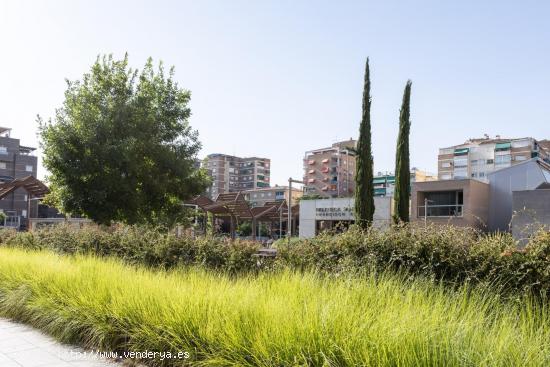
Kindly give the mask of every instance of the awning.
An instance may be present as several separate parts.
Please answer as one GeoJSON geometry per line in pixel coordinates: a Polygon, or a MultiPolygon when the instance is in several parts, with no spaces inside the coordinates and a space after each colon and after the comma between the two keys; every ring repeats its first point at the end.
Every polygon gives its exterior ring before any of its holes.
{"type": "Polygon", "coordinates": [[[315,164],[315,160],[310,160],[309,159],[308,164],[311,165],[315,164]]]}
{"type": "Polygon", "coordinates": [[[323,158],[322,163],[328,163],[329,161],[328,157],[327,159],[324,159],[323,158]]]}
{"type": "Polygon", "coordinates": [[[454,155],[467,155],[469,151],[469,148],[461,148],[459,149],[455,149],[454,151],[454,155]]]}
{"type": "Polygon", "coordinates": [[[509,142],[505,142],[507,143],[497,143],[495,146],[495,151],[499,151],[510,150],[511,148],[511,143],[509,142]]]}

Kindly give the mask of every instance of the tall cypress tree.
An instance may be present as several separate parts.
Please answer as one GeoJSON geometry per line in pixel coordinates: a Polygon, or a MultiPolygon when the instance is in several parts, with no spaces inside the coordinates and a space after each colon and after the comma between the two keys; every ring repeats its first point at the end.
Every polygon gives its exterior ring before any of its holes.
{"type": "Polygon", "coordinates": [[[356,151],[356,171],[355,180],[356,184],[355,191],[355,214],[356,222],[364,229],[368,228],[373,219],[374,209],[373,165],[371,144],[371,124],[370,111],[371,105],[369,60],[367,57],[364,81],[364,86],[362,106],[362,117],[356,151]]]}
{"type": "Polygon", "coordinates": [[[401,221],[405,222],[409,221],[410,180],[410,159],[409,152],[410,116],[410,99],[412,82],[408,80],[405,86],[399,120],[399,131],[396,152],[395,184],[394,197],[394,221],[397,223],[401,221]]]}

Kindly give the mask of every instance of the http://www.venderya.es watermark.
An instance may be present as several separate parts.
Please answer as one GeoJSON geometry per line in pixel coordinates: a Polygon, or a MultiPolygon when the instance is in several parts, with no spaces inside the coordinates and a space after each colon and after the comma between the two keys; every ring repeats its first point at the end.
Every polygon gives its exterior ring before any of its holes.
{"type": "Polygon", "coordinates": [[[165,360],[190,359],[190,353],[186,351],[180,351],[176,352],[168,351],[151,351],[147,350],[141,351],[125,351],[121,352],[113,351],[87,350],[88,351],[78,350],[71,350],[73,349],[59,353],[59,357],[63,359],[74,360],[88,360],[92,359],[97,360],[114,360],[135,359],[139,360],[152,359],[163,361],[165,360]]]}

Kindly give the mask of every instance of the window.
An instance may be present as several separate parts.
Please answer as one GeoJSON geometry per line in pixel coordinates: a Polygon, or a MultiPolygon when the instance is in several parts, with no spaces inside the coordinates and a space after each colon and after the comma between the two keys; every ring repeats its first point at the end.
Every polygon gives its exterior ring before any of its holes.
{"type": "Polygon", "coordinates": [[[4,146],[0,146],[0,154],[5,155],[7,155],[8,154],[7,149],[8,148],[4,146]]]}
{"type": "Polygon", "coordinates": [[[33,172],[33,166],[31,165],[26,165],[25,170],[28,172],[33,172]]]}
{"type": "Polygon", "coordinates": [[[463,191],[445,191],[443,192],[425,192],[424,197],[426,200],[424,205],[419,206],[418,217],[428,216],[429,217],[439,217],[462,216],[463,208],[463,191]]]}
{"type": "Polygon", "coordinates": [[[494,162],[494,160],[492,159],[487,159],[486,163],[489,164],[493,164],[494,162]]]}
{"type": "Polygon", "coordinates": [[[495,156],[495,164],[498,165],[505,165],[510,163],[511,161],[511,155],[509,154],[505,154],[507,155],[499,155],[495,156]]]}
{"type": "Polygon", "coordinates": [[[442,164],[442,168],[447,168],[451,167],[451,163],[449,162],[443,162],[442,164]]]}
{"type": "Polygon", "coordinates": [[[27,210],[22,210],[22,217],[26,218],[27,216],[27,210]]]}
{"type": "Polygon", "coordinates": [[[468,158],[466,157],[455,157],[454,160],[454,166],[457,167],[466,167],[468,164],[468,158]]]}
{"type": "Polygon", "coordinates": [[[531,146],[531,141],[529,140],[522,140],[518,141],[513,141],[511,144],[512,148],[529,147],[531,146]]]}
{"type": "Polygon", "coordinates": [[[523,161],[527,159],[527,157],[523,155],[517,155],[519,156],[515,156],[514,159],[517,161],[523,161]]]}
{"type": "Polygon", "coordinates": [[[0,169],[6,169],[7,167],[6,162],[0,162],[0,169]]]}
{"type": "Polygon", "coordinates": [[[468,177],[468,175],[467,170],[463,169],[461,170],[455,170],[454,173],[454,178],[457,179],[463,179],[468,177]]]}

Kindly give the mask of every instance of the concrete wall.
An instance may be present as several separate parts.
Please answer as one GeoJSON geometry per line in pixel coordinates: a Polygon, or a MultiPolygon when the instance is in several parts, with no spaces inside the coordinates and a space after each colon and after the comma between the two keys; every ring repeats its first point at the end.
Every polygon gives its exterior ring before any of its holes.
{"type": "Polygon", "coordinates": [[[490,185],[490,200],[491,204],[489,212],[489,231],[509,231],[511,223],[513,210],[513,191],[533,190],[545,181],[542,171],[535,159],[521,163],[503,170],[493,172],[488,177],[490,185]]]}
{"type": "Polygon", "coordinates": [[[540,190],[513,191],[513,208],[512,231],[514,238],[520,242],[520,244],[525,244],[530,236],[542,227],[550,229],[550,189],[538,189],[540,190]]]}
{"type": "MultiPolygon", "coordinates": [[[[330,199],[304,200],[300,200],[300,215],[299,236],[303,238],[310,238],[316,236],[316,221],[330,220],[337,221],[354,221],[354,198],[328,198],[330,199]]],[[[391,207],[392,197],[374,197],[375,206],[374,221],[374,225],[378,227],[385,227],[389,226],[391,219],[391,207]]]]}

